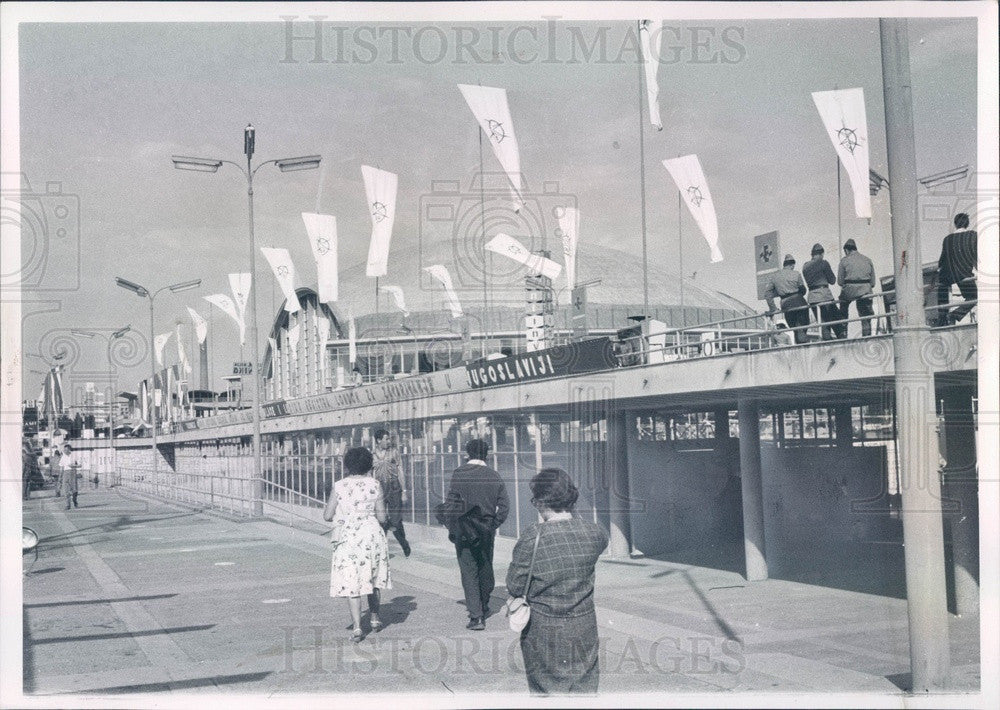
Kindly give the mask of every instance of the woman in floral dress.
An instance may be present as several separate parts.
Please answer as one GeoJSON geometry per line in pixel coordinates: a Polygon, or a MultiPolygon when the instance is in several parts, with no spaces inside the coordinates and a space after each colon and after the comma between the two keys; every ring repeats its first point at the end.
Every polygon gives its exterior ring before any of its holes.
{"type": "Polygon", "coordinates": [[[371,474],[373,460],[370,452],[362,447],[349,449],[344,456],[345,477],[335,483],[324,511],[324,519],[333,522],[333,548],[331,572],[330,596],[347,598],[353,625],[351,637],[356,643],[364,637],[361,627],[361,595],[367,595],[371,629],[377,632],[383,627],[379,617],[380,589],[391,589],[388,546],[382,525],[387,521],[381,486],[371,474]]]}

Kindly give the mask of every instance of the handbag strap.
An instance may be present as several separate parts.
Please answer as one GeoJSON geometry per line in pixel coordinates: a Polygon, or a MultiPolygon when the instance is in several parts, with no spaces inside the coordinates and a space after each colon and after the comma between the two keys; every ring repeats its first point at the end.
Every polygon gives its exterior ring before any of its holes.
{"type": "Polygon", "coordinates": [[[541,533],[541,527],[539,524],[537,531],[531,558],[529,565],[527,581],[523,597],[527,600],[529,590],[532,579],[533,568],[541,533]]]}

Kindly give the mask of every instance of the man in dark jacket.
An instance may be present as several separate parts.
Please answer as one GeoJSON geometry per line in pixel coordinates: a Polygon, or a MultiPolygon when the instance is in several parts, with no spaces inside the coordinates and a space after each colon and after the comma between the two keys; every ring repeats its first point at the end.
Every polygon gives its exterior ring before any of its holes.
{"type": "Polygon", "coordinates": [[[977,265],[977,232],[969,229],[969,216],[964,213],[959,213],[954,218],[955,231],[944,238],[938,266],[938,291],[939,325],[950,325],[961,321],[973,308],[978,297],[974,271],[977,265]],[[950,298],[950,288],[953,283],[957,285],[965,301],[950,312],[947,306],[950,298]]]}
{"type": "Polygon", "coordinates": [[[489,611],[488,604],[495,585],[493,566],[494,542],[496,531],[506,519],[509,508],[509,501],[505,486],[498,473],[487,465],[485,460],[489,451],[489,444],[481,439],[473,439],[465,446],[469,461],[454,471],[446,499],[438,508],[437,515],[439,521],[448,527],[450,539],[455,545],[467,609],[470,619],[467,628],[474,630],[485,630],[485,619],[489,611]]]}

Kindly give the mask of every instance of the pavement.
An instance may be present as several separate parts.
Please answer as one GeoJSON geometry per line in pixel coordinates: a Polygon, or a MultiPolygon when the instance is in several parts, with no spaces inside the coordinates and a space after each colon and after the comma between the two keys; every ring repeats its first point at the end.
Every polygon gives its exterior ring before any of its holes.
{"type": "MultiPolygon", "coordinates": [[[[39,553],[24,580],[24,694],[118,696],[145,693],[250,694],[268,696],[341,693],[428,693],[465,698],[501,693],[527,693],[519,647],[501,612],[488,618],[486,632],[469,631],[452,547],[414,526],[412,557],[404,558],[394,540],[390,540],[392,589],[383,595],[383,630],[354,645],[349,639],[350,619],[345,601],[328,597],[330,549],[322,528],[304,521],[298,528],[269,519],[239,519],[147,498],[123,488],[83,489],[79,508],[67,511],[51,491],[35,492],[24,508],[24,524],[39,533],[39,553]]],[[[748,583],[735,572],[644,558],[600,560],[595,593],[601,642],[601,696],[617,698],[624,693],[668,693],[675,700],[688,694],[724,704],[718,693],[870,693],[904,696],[909,682],[906,601],[900,598],[781,580],[748,583]]],[[[951,617],[950,622],[954,691],[973,692],[980,688],[979,619],[951,617]]],[[[499,546],[496,562],[497,582],[502,586],[509,557],[499,546]]],[[[507,594],[499,585],[491,606],[498,610],[507,594]]]]}

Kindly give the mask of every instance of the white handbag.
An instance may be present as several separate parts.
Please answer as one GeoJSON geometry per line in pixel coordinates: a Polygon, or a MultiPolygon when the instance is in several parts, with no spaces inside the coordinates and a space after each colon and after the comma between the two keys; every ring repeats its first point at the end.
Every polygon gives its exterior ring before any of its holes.
{"type": "Polygon", "coordinates": [[[523,596],[509,598],[505,604],[508,621],[511,630],[520,633],[527,625],[530,619],[531,608],[527,598],[532,578],[532,573],[540,537],[541,529],[539,525],[534,543],[525,589],[523,596]]]}

